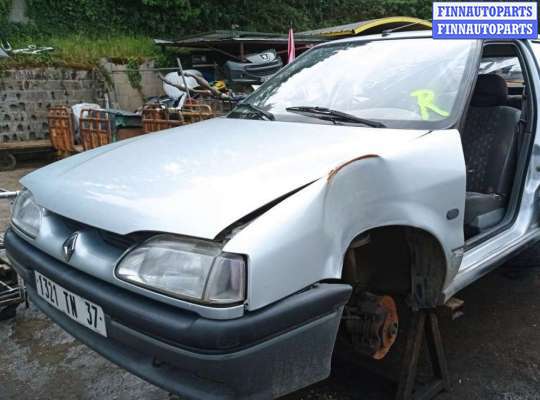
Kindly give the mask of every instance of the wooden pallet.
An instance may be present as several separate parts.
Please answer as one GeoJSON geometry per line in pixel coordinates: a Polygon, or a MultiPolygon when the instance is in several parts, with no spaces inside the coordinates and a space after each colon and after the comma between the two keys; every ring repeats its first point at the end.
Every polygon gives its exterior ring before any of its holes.
{"type": "Polygon", "coordinates": [[[51,150],[53,149],[51,141],[47,139],[41,140],[19,141],[15,141],[0,143],[0,151],[12,151],[16,152],[20,151],[45,150],[51,150]]]}

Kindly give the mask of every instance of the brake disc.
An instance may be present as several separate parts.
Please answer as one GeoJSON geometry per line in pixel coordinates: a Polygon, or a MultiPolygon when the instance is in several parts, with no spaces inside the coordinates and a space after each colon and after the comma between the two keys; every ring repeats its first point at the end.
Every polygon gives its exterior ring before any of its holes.
{"type": "Polygon", "coordinates": [[[343,321],[344,319],[345,328],[351,343],[356,351],[360,353],[371,357],[378,360],[384,358],[397,339],[399,324],[396,304],[393,298],[387,295],[379,296],[366,292],[356,296],[345,307],[343,321]]]}

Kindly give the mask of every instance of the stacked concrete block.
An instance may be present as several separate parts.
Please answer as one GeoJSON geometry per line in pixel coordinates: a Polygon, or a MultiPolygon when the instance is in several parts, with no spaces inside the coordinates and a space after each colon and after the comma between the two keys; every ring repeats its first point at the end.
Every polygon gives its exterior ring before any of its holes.
{"type": "Polygon", "coordinates": [[[49,68],[41,68],[39,69],[24,69],[1,71],[0,76],[0,142],[30,140],[40,139],[48,137],[47,111],[50,106],[71,105],[83,102],[89,102],[103,104],[105,85],[95,71],[49,68]]]}

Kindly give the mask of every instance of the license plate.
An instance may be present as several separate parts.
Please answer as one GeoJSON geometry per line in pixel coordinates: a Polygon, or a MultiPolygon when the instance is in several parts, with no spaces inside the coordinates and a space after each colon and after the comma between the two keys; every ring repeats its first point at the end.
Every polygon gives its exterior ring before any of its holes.
{"type": "Polygon", "coordinates": [[[38,295],[51,305],[82,325],[103,336],[107,337],[104,312],[101,307],[69,291],[37,272],[35,272],[36,286],[38,295]]]}

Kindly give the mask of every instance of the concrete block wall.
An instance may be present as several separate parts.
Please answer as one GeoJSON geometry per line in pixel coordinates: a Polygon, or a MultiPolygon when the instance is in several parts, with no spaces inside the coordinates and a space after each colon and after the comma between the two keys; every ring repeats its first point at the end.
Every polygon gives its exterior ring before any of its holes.
{"type": "Polygon", "coordinates": [[[2,71],[0,75],[0,142],[42,139],[48,137],[47,111],[49,106],[71,105],[83,102],[91,102],[103,105],[104,101],[105,86],[96,71],[50,68],[37,68],[2,71]]]}

